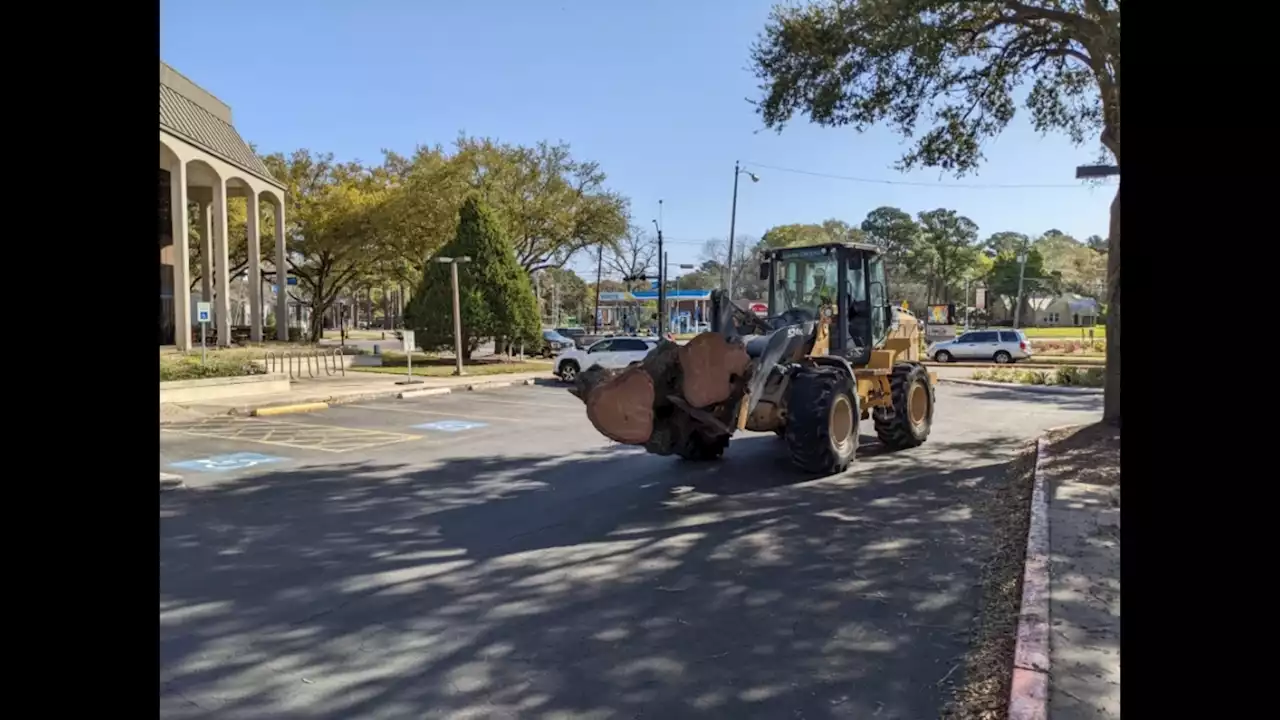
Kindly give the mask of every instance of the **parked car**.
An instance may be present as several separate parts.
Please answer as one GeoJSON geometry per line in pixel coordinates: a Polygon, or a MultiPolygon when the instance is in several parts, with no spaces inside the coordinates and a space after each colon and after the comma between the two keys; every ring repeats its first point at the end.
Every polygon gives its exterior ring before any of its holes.
{"type": "Polygon", "coordinates": [[[969,331],[952,340],[937,342],[930,345],[927,351],[928,356],[941,363],[956,361],[987,360],[1002,364],[1031,359],[1032,353],[1031,346],[1026,336],[1019,330],[1002,329],[996,330],[969,331]]]}
{"type": "Polygon", "coordinates": [[[587,334],[585,328],[578,327],[574,328],[564,327],[566,328],[555,328],[555,332],[565,337],[571,339],[580,349],[590,343],[585,342],[585,337],[587,334]]]}
{"type": "Polygon", "coordinates": [[[544,330],[542,333],[542,341],[535,350],[534,354],[546,357],[552,357],[566,350],[572,349],[576,347],[575,342],[571,339],[560,334],[554,330],[544,330]]]}
{"type": "Polygon", "coordinates": [[[572,382],[580,371],[596,366],[612,369],[622,368],[642,360],[657,344],[656,339],[637,337],[616,337],[599,340],[585,349],[571,349],[563,351],[557,358],[554,374],[565,382],[572,382]]]}

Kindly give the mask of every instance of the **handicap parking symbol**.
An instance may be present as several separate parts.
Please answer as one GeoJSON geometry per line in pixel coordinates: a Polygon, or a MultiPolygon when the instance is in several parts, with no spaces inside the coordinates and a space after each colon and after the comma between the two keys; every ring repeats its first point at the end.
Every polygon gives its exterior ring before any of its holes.
{"type": "Polygon", "coordinates": [[[224,472],[245,469],[265,464],[283,461],[286,459],[281,457],[248,452],[240,452],[171,463],[170,467],[199,472],[224,472]]]}
{"type": "Polygon", "coordinates": [[[412,426],[415,429],[430,430],[453,433],[457,432],[486,427],[488,423],[462,420],[446,420],[416,425],[412,426]]]}

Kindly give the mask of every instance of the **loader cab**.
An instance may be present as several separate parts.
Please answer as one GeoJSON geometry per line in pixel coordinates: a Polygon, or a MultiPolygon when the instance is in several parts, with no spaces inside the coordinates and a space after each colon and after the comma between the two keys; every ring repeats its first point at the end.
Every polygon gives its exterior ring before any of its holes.
{"type": "Polygon", "coordinates": [[[875,246],[852,243],[834,243],[815,246],[767,250],[760,268],[760,278],[768,282],[769,315],[777,326],[818,319],[822,306],[830,306],[834,312],[831,325],[830,352],[845,358],[855,365],[869,363],[872,349],[883,345],[891,323],[884,258],[875,246]]]}

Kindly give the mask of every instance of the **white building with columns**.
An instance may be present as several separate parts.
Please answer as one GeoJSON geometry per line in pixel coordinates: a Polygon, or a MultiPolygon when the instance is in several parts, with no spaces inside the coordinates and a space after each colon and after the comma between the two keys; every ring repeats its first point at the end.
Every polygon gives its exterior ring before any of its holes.
{"type": "MultiPolygon", "coordinates": [[[[160,185],[161,191],[160,264],[161,286],[160,317],[160,343],[188,351],[192,346],[195,309],[192,305],[190,258],[191,249],[189,204],[198,203],[203,238],[200,299],[212,303],[218,345],[230,345],[230,287],[227,230],[227,197],[246,198],[250,340],[261,341],[265,321],[261,246],[259,228],[265,204],[273,209],[277,240],[272,266],[287,269],[284,207],[286,187],[271,176],[267,168],[236,131],[232,123],[231,108],[162,62],[160,66],[160,185]]],[[[288,340],[288,297],[281,273],[276,273],[276,335],[279,340],[288,340]]]]}

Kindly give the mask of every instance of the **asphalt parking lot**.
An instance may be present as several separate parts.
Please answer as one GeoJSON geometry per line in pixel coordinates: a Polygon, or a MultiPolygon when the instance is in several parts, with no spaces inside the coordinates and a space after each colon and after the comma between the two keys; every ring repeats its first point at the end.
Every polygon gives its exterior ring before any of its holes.
{"type": "Polygon", "coordinates": [[[865,433],[858,463],[846,474],[817,479],[797,474],[786,461],[783,442],[772,435],[740,435],[720,463],[688,464],[612,444],[591,429],[580,402],[559,387],[540,386],[341,406],[320,413],[264,419],[218,419],[161,430],[161,472],[181,474],[188,488],[161,494],[161,717],[557,718],[561,717],[936,718],[946,693],[940,682],[964,653],[974,611],[985,530],[973,500],[1000,474],[1017,446],[1049,427],[1098,420],[1101,396],[1038,396],[1014,390],[940,385],[934,433],[925,447],[887,454],[865,433]]]}

